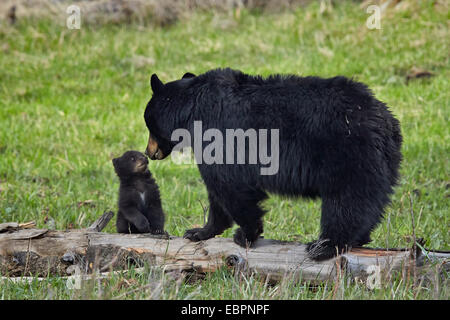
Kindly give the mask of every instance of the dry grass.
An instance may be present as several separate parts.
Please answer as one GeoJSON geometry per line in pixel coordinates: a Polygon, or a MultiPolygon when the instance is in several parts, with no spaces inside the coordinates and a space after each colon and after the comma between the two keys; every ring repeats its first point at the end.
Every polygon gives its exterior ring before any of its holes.
{"type": "Polygon", "coordinates": [[[242,8],[260,10],[266,12],[278,12],[289,9],[293,9],[311,2],[311,0],[229,0],[225,1],[217,0],[168,0],[164,1],[156,0],[83,0],[75,2],[66,0],[5,0],[0,3],[0,20],[14,20],[13,15],[17,21],[25,17],[42,18],[57,18],[69,16],[66,11],[69,6],[75,4],[80,8],[83,23],[92,24],[119,23],[131,23],[150,24],[162,26],[170,25],[189,16],[195,10],[211,10],[222,12],[238,13],[242,8]]]}
{"type": "MultiPolygon", "coordinates": [[[[226,13],[239,16],[242,9],[252,10],[267,13],[276,13],[294,10],[299,7],[306,7],[313,0],[163,0],[80,0],[76,1],[66,0],[1,0],[0,5],[0,21],[15,22],[24,18],[50,18],[64,23],[69,14],[67,10],[69,6],[74,4],[80,8],[83,24],[92,25],[129,23],[136,23],[145,25],[168,26],[191,17],[194,11],[213,11],[219,13],[226,13]]],[[[383,15],[388,11],[405,9],[413,3],[409,0],[352,0],[362,8],[366,8],[370,5],[379,5],[383,15]]],[[[320,13],[331,12],[334,4],[338,2],[337,0],[320,0],[320,13]]],[[[445,10],[449,9],[448,3],[443,0],[438,0],[433,4],[445,10]]]]}

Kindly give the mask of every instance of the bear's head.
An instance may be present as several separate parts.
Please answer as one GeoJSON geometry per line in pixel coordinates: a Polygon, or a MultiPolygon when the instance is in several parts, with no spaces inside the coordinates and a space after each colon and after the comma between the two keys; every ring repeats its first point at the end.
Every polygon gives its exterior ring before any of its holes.
{"type": "Polygon", "coordinates": [[[140,174],[147,172],[148,160],[146,156],[140,152],[131,150],[133,151],[128,151],[124,153],[121,157],[115,158],[112,160],[116,173],[120,177],[124,177],[133,175],[140,174]]]}
{"type": "Polygon", "coordinates": [[[187,73],[179,80],[174,81],[164,84],[155,73],[151,77],[150,83],[153,93],[152,97],[148,103],[145,110],[144,117],[149,133],[149,138],[145,153],[151,160],[161,160],[165,158],[171,153],[175,143],[171,141],[172,130],[177,130],[175,118],[180,116],[184,101],[186,100],[180,93],[182,89],[186,88],[190,79],[196,76],[191,73],[187,73]]]}

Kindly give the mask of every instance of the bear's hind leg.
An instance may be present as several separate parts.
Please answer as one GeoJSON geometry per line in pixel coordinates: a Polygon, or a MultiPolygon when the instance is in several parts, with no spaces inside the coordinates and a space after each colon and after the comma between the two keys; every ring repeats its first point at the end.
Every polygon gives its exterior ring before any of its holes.
{"type": "Polygon", "coordinates": [[[376,197],[363,200],[361,198],[351,197],[346,200],[336,197],[322,197],[321,235],[319,239],[308,244],[307,250],[311,258],[317,261],[326,260],[334,257],[338,254],[344,253],[354,246],[361,246],[370,241],[370,233],[381,220],[383,209],[383,205],[376,201],[376,197]]]}
{"type": "Polygon", "coordinates": [[[371,230],[370,230],[365,233],[367,234],[361,234],[357,240],[356,241],[355,246],[364,246],[366,244],[371,242],[370,234],[371,230]]]}
{"type": "Polygon", "coordinates": [[[237,224],[241,227],[235,231],[234,238],[234,242],[243,247],[251,247],[263,231],[263,223],[262,218],[265,213],[266,212],[259,207],[258,203],[268,197],[265,192],[258,190],[253,190],[251,191],[241,192],[234,194],[232,194],[224,204],[226,210],[237,224]]]}
{"type": "MultiPolygon", "coordinates": [[[[234,242],[242,247],[251,247],[253,244],[259,237],[263,232],[263,223],[262,219],[258,219],[255,224],[256,225],[256,229],[248,228],[246,228],[247,232],[246,233],[242,227],[241,227],[236,230],[233,238],[234,242]]],[[[264,212],[261,213],[264,214],[264,212]]]]}

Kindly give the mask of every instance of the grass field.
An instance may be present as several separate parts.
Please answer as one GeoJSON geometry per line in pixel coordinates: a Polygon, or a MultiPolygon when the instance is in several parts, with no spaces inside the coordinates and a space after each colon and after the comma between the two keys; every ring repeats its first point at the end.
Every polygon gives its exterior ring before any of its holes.
{"type": "MultiPolygon", "coordinates": [[[[13,26],[1,23],[0,31],[0,222],[35,220],[38,227],[62,229],[87,227],[106,210],[116,210],[118,183],[110,160],[129,149],[144,150],[148,138],[143,116],[144,108],[151,95],[149,76],[156,72],[163,81],[177,79],[187,72],[200,73],[215,67],[231,67],[253,74],[289,73],[327,77],[345,75],[368,84],[379,99],[387,103],[401,123],[404,138],[401,180],[383,222],[373,233],[371,247],[408,247],[412,233],[411,209],[414,214],[416,235],[426,238],[426,247],[449,251],[449,180],[450,42],[449,10],[442,2],[424,1],[419,4],[406,2],[400,9],[389,8],[382,17],[380,30],[366,28],[367,12],[357,5],[345,2],[321,13],[318,4],[279,14],[264,14],[242,10],[228,13],[193,13],[191,17],[166,28],[135,25],[82,25],[80,30],[67,30],[65,22],[52,19],[21,19],[13,26]],[[414,66],[433,72],[433,77],[405,79],[414,66]]],[[[3,283],[0,287],[0,299],[74,299],[78,298],[179,299],[449,299],[448,284],[416,285],[399,275],[380,289],[369,291],[362,284],[344,282],[311,289],[303,285],[293,285],[287,280],[277,286],[267,286],[253,278],[235,278],[228,270],[220,270],[200,282],[182,283],[155,271],[141,275],[118,276],[79,290],[69,290],[62,279],[54,278],[30,284],[3,283]]],[[[150,163],[150,168],[160,187],[168,232],[181,237],[186,229],[203,224],[203,212],[200,202],[207,204],[206,190],[195,165],[174,165],[169,159],[150,163]]],[[[290,200],[273,196],[263,204],[268,211],[265,217],[265,238],[306,242],[315,239],[319,233],[320,201],[298,199],[290,200]]],[[[235,227],[223,233],[223,237],[231,237],[235,227]]],[[[104,231],[115,232],[113,222],[104,231]]]]}

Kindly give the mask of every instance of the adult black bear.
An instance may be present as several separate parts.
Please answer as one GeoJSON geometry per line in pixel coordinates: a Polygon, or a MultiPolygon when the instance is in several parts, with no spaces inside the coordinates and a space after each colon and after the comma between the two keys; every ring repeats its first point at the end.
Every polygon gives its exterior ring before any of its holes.
{"type": "Polygon", "coordinates": [[[120,180],[118,207],[119,208],[117,217],[116,226],[118,233],[138,233],[167,234],[164,230],[164,213],[162,209],[159,190],[156,183],[147,167],[148,161],[144,154],[137,151],[127,151],[120,157],[112,160],[116,172],[120,180]]]}
{"type": "MultiPolygon", "coordinates": [[[[279,129],[279,171],[271,175],[261,175],[262,164],[198,164],[199,170],[207,189],[210,204],[207,224],[202,228],[186,230],[185,238],[195,241],[209,239],[221,233],[235,222],[240,226],[234,236],[234,241],[242,246],[251,245],[263,231],[262,217],[265,212],[257,205],[268,196],[266,192],[290,196],[320,197],[322,201],[321,232],[319,240],[309,243],[308,251],[311,258],[317,260],[328,259],[354,246],[361,246],[371,241],[370,233],[380,221],[390,196],[397,181],[401,155],[400,151],[402,139],[398,120],[394,118],[385,104],[376,99],[365,85],[340,76],[327,79],[289,75],[273,75],[266,78],[248,75],[232,69],[216,69],[197,76],[186,74],[182,79],[164,84],[154,75],[150,78],[153,95],[146,108],[144,116],[150,135],[146,153],[152,159],[162,159],[168,156],[176,144],[171,138],[173,131],[182,128],[194,135],[194,121],[201,121],[204,130],[214,128],[224,133],[227,129],[279,129]]],[[[225,158],[229,147],[223,149],[225,158]]],[[[248,143],[245,152],[250,150],[248,143]]]]}

